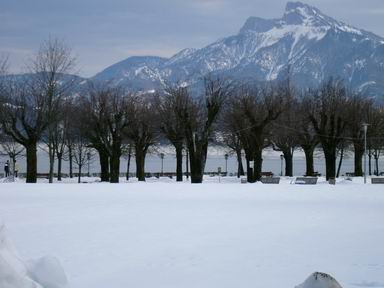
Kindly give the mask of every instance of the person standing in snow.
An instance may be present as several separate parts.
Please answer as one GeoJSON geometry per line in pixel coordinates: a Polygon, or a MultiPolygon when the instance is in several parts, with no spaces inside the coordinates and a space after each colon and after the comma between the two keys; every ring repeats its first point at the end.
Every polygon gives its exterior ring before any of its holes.
{"type": "Polygon", "coordinates": [[[14,166],[14,175],[17,179],[18,175],[19,165],[18,164],[15,159],[14,166]]]}
{"type": "Polygon", "coordinates": [[[4,167],[5,177],[8,177],[9,175],[9,160],[7,160],[4,167]]]}

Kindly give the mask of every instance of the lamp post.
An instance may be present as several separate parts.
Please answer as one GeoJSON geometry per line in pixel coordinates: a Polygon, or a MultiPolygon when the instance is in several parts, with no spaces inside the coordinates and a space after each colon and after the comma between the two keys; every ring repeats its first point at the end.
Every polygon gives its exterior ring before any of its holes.
{"type": "Polygon", "coordinates": [[[363,123],[364,133],[364,183],[365,185],[367,181],[366,180],[367,163],[366,159],[367,153],[367,131],[368,125],[367,123],[363,123]]]}
{"type": "Polygon", "coordinates": [[[283,176],[283,167],[284,155],[282,154],[280,155],[281,165],[281,171],[280,176],[283,176]]]}
{"type": "Polygon", "coordinates": [[[163,176],[163,162],[165,155],[164,153],[160,153],[161,163],[161,176],[163,176]]]}
{"type": "Polygon", "coordinates": [[[227,152],[224,156],[225,158],[225,162],[226,160],[225,165],[225,174],[227,177],[228,172],[227,168],[228,168],[227,164],[229,156],[227,152]]]}

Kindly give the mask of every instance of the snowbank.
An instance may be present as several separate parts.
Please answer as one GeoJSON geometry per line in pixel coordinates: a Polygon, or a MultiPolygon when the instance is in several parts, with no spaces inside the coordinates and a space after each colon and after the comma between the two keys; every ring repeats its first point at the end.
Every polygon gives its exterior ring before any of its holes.
{"type": "Polygon", "coordinates": [[[342,288],[340,284],[331,276],[325,273],[317,272],[315,272],[307,278],[301,285],[295,287],[298,288],[342,288]]]}
{"type": "Polygon", "coordinates": [[[5,225],[0,223],[0,288],[67,288],[67,279],[63,270],[58,260],[51,257],[44,257],[36,261],[30,261],[27,266],[20,258],[16,250],[8,238],[7,238],[5,225]]]}

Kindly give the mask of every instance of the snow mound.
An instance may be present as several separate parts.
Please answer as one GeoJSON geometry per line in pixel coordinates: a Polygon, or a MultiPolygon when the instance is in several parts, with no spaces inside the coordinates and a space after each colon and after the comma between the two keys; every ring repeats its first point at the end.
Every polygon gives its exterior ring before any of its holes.
{"type": "Polygon", "coordinates": [[[7,236],[5,225],[0,222],[0,288],[67,288],[68,286],[66,276],[58,260],[52,257],[44,257],[37,260],[32,260],[26,265],[20,258],[16,250],[7,236]]]}
{"type": "Polygon", "coordinates": [[[28,271],[28,275],[35,281],[41,284],[45,288],[68,288],[68,283],[66,275],[60,263],[57,258],[48,256],[46,256],[36,260],[30,260],[27,264],[28,271]]]}
{"type": "Polygon", "coordinates": [[[26,267],[17,254],[15,249],[12,244],[6,236],[5,226],[0,223],[0,288],[43,288],[37,283],[28,277],[26,267]]]}
{"type": "Polygon", "coordinates": [[[342,286],[337,282],[338,281],[328,274],[319,272],[315,272],[309,276],[303,283],[295,287],[296,288],[342,288],[342,286]]]}

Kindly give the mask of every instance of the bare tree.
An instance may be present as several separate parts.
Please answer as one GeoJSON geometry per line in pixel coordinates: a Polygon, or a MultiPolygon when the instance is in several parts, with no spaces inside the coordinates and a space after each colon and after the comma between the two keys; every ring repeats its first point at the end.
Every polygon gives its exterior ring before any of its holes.
{"type": "MultiPolygon", "coordinates": [[[[120,171],[120,158],[122,154],[123,136],[123,131],[129,124],[127,115],[127,101],[128,97],[124,94],[123,90],[117,87],[99,86],[92,86],[89,91],[89,95],[84,96],[82,100],[83,111],[82,115],[83,117],[82,121],[87,124],[84,132],[88,137],[91,145],[99,152],[102,174],[108,173],[104,170],[108,169],[108,158],[109,160],[110,173],[109,178],[111,183],[118,183],[120,171]]],[[[102,181],[104,180],[102,176],[102,181]]]]}
{"type": "Polygon", "coordinates": [[[48,122],[46,139],[46,143],[48,147],[49,163],[49,183],[53,182],[54,163],[55,157],[54,132],[63,114],[61,108],[63,97],[67,95],[72,87],[74,81],[65,78],[69,76],[65,74],[73,71],[75,63],[75,59],[72,55],[71,50],[64,43],[64,42],[50,37],[48,40],[42,43],[36,57],[30,66],[30,71],[32,75],[33,90],[38,94],[45,98],[46,110],[46,121],[48,122]]]}
{"type": "Polygon", "coordinates": [[[0,101],[0,114],[3,131],[8,135],[12,137],[14,141],[24,146],[26,150],[27,166],[27,172],[26,183],[36,183],[37,177],[37,145],[48,125],[47,118],[46,119],[47,112],[46,97],[40,93],[36,93],[35,89],[30,89],[31,86],[24,82],[16,81],[12,81],[10,80],[4,91],[0,101]]]}
{"type": "Polygon", "coordinates": [[[92,148],[90,148],[87,138],[85,137],[80,133],[75,135],[74,134],[73,151],[73,155],[74,163],[76,163],[78,167],[78,183],[81,183],[81,178],[82,172],[83,167],[88,164],[91,159],[92,158],[88,155],[92,155],[92,148]]]}
{"type": "MultiPolygon", "coordinates": [[[[102,91],[107,88],[100,88],[91,86],[88,93],[81,95],[79,106],[80,108],[81,120],[85,128],[83,132],[88,139],[91,146],[98,152],[101,171],[101,182],[110,182],[110,172],[109,163],[110,155],[111,139],[107,122],[107,113],[106,113],[108,102],[107,93],[102,91]]],[[[72,151],[68,145],[69,153],[72,151]]]]}
{"type": "Polygon", "coordinates": [[[224,123],[226,124],[230,124],[224,128],[226,130],[222,131],[223,143],[231,149],[236,156],[237,162],[238,163],[237,176],[238,178],[245,175],[242,160],[242,151],[243,149],[239,134],[235,129],[235,127],[231,127],[231,123],[224,123]]]}
{"type": "Polygon", "coordinates": [[[379,159],[384,149],[384,107],[380,105],[372,106],[368,107],[367,116],[367,123],[369,124],[367,132],[367,141],[369,160],[369,170],[371,176],[371,159],[373,155],[374,161],[374,171],[376,176],[379,176],[379,159]]]}
{"type": "MultiPolygon", "coordinates": [[[[60,181],[62,180],[62,161],[66,158],[68,150],[70,153],[72,148],[71,143],[70,131],[69,127],[71,119],[70,118],[73,114],[73,104],[71,98],[66,98],[68,99],[63,99],[61,107],[62,115],[59,120],[52,124],[52,132],[51,136],[52,146],[55,152],[57,160],[57,180],[60,181]]],[[[72,168],[72,164],[73,158],[70,157],[73,155],[68,155],[68,159],[70,162],[70,168],[72,168]]],[[[72,179],[72,171],[70,171],[70,176],[72,179]]]]}
{"type": "Polygon", "coordinates": [[[314,152],[319,143],[319,140],[315,131],[314,130],[306,110],[307,105],[305,103],[305,94],[303,94],[298,104],[298,110],[296,111],[298,120],[297,131],[296,135],[298,140],[298,143],[303,151],[305,155],[306,165],[306,169],[305,176],[315,176],[314,165],[314,152]]]}
{"type": "Polygon", "coordinates": [[[364,152],[364,134],[363,123],[367,123],[368,119],[368,112],[373,104],[371,100],[361,95],[356,93],[350,92],[351,95],[348,99],[348,103],[346,115],[347,119],[347,125],[346,134],[351,140],[354,149],[354,176],[363,176],[362,159],[364,152]]]}
{"type": "Polygon", "coordinates": [[[204,80],[204,95],[200,97],[193,97],[188,93],[183,93],[180,102],[179,109],[177,110],[177,114],[183,126],[187,148],[188,148],[191,171],[191,183],[202,183],[206,161],[208,148],[208,144],[213,132],[220,113],[227,98],[227,97],[231,91],[232,82],[227,80],[216,78],[206,77],[204,80]]]}
{"type": "Polygon", "coordinates": [[[93,153],[93,149],[90,144],[88,136],[85,132],[88,128],[87,123],[83,121],[83,116],[84,109],[81,99],[77,103],[73,102],[69,103],[66,108],[67,120],[65,132],[65,141],[71,148],[72,159],[73,163],[77,165],[78,169],[78,183],[80,183],[83,169],[85,165],[87,165],[91,161],[93,153]]]}
{"type": "Polygon", "coordinates": [[[285,105],[281,114],[276,120],[272,122],[271,129],[271,134],[269,137],[272,147],[276,151],[281,151],[285,161],[285,176],[293,176],[293,154],[299,145],[299,141],[297,136],[297,132],[299,124],[298,113],[298,102],[295,98],[295,90],[291,86],[289,81],[283,81],[277,88],[286,102],[279,105],[285,105]]]}
{"type": "Polygon", "coordinates": [[[347,125],[346,114],[347,101],[346,90],[342,82],[331,79],[322,85],[319,89],[315,90],[307,101],[306,108],[307,113],[322,147],[324,153],[326,165],[326,179],[335,178],[336,174],[336,154],[337,148],[345,136],[343,134],[347,125]]]}
{"type": "Polygon", "coordinates": [[[244,150],[247,164],[247,179],[249,183],[261,180],[262,164],[262,151],[268,144],[267,140],[268,132],[268,128],[272,121],[276,120],[284,110],[286,98],[281,94],[275,86],[269,85],[262,87],[243,85],[237,89],[237,93],[230,103],[230,110],[228,122],[231,121],[236,129],[244,150]]]}
{"type": "Polygon", "coordinates": [[[158,126],[156,113],[157,111],[154,100],[150,95],[132,95],[130,98],[127,110],[129,117],[129,125],[125,128],[124,132],[126,136],[134,145],[136,165],[136,176],[139,181],[145,181],[145,160],[149,147],[155,144],[158,138],[157,128],[158,126]]]}
{"type": "Polygon", "coordinates": [[[183,179],[183,171],[182,167],[183,155],[183,148],[185,141],[184,126],[180,118],[178,116],[176,112],[180,110],[183,100],[187,96],[188,92],[186,87],[167,87],[163,95],[156,97],[156,105],[158,110],[159,120],[160,129],[162,133],[169,141],[174,147],[176,152],[176,181],[181,182],[183,179]]]}

